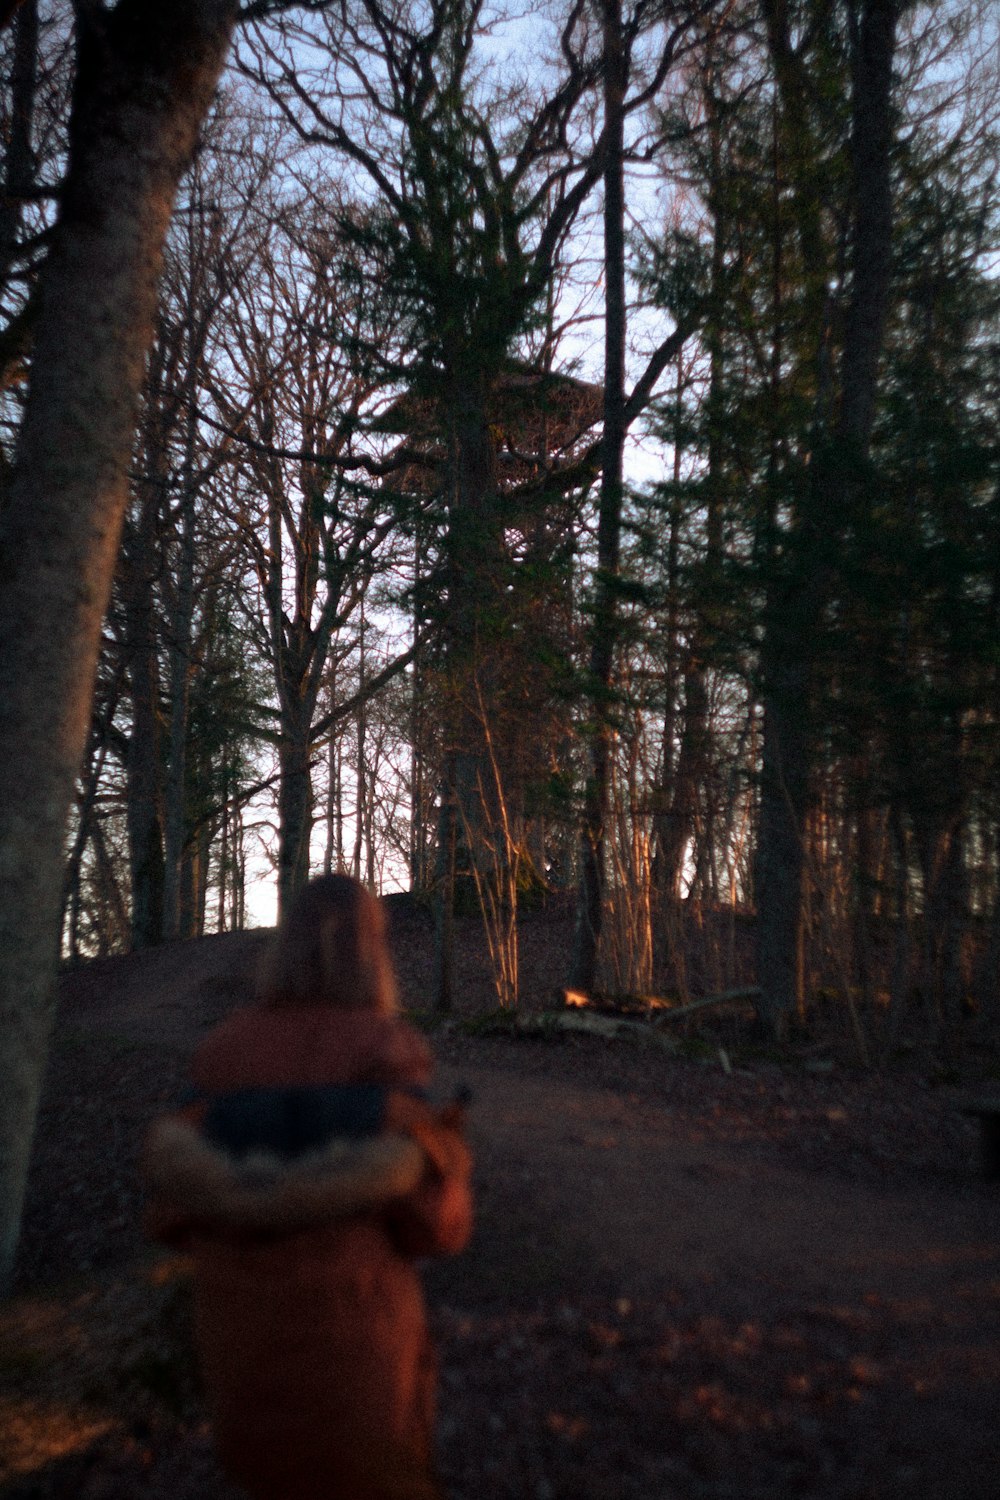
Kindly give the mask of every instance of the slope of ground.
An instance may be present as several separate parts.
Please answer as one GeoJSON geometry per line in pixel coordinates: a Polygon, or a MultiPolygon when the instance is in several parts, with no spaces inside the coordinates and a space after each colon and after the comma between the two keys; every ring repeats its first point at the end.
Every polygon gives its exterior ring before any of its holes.
{"type": "MultiPolygon", "coordinates": [[[[911,1073],[865,1074],[839,1064],[824,1072],[688,1040],[686,1058],[637,1041],[470,1034],[457,1023],[435,1030],[442,1094],[465,1082],[474,1092],[469,1123],[477,1158],[478,1231],[466,1255],[428,1268],[427,1286],[442,1359],[440,1461],[453,1500],[647,1499],[995,1500],[1000,1378],[1000,1190],[979,1176],[974,1132],[957,1091],[911,1073]]],[[[261,936],[228,936],[88,966],[64,979],[26,1220],[18,1297],[0,1316],[0,1496],[235,1500],[216,1470],[187,1346],[187,1268],[142,1244],[134,1155],[147,1120],[183,1092],[186,1054],[203,1030],[249,995],[261,936]]],[[[525,925],[522,961],[530,1005],[550,1002],[571,936],[565,921],[537,918],[525,925]]],[[[431,969],[430,926],[405,909],[396,918],[395,948],[405,1002],[425,1004],[431,969]]],[[[459,966],[460,1014],[491,1003],[475,923],[465,926],[459,966]]]]}

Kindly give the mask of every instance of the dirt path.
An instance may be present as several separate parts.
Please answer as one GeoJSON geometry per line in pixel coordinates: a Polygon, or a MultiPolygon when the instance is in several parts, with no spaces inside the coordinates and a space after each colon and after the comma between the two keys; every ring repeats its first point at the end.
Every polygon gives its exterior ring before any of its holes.
{"type": "MultiPolygon", "coordinates": [[[[463,1035],[460,1028],[438,1034],[441,1092],[472,1085],[470,1127],[477,1160],[478,1232],[464,1257],[428,1268],[429,1299],[442,1356],[441,1463],[454,1500],[682,1500],[801,1496],[816,1500],[996,1500],[1000,1365],[1000,1192],[977,1177],[973,1132],[953,1093],[916,1078],[809,1074],[764,1060],[732,1071],[604,1041],[528,1041],[463,1035]]],[[[184,1057],[199,1034],[244,995],[258,944],[234,938],[95,967],[66,983],[29,1205],[20,1297],[0,1320],[0,1428],[11,1440],[0,1496],[230,1500],[217,1472],[185,1351],[183,1270],[154,1262],[139,1236],[134,1150],[146,1120],[182,1087],[184,1057]]],[[[413,940],[407,971],[419,977],[426,956],[413,940]]]]}
{"type": "MultiPolygon", "coordinates": [[[[1000,1247],[997,1196],[962,1178],[912,1185],[883,1185],[783,1163],[756,1142],[692,1142],[666,1103],[630,1102],[615,1091],[466,1067],[460,1071],[477,1091],[474,1132],[482,1182],[482,1231],[461,1265],[435,1271],[435,1293],[461,1304],[484,1297],[545,1303],[569,1296],[607,1311],[598,1321],[616,1356],[610,1399],[628,1406],[629,1386],[621,1347],[631,1341],[640,1367],[672,1376],[644,1408],[649,1424],[635,1443],[647,1444],[665,1405],[682,1409],[682,1448],[693,1468],[648,1479],[666,1495],[821,1495],[992,1500],[1000,1493],[996,1431],[1000,1408],[1000,1247]],[[775,1447],[790,1460],[783,1478],[772,1474],[775,1447]],[[745,1479],[734,1483],[732,1467],[741,1460],[745,1479]]],[[[589,1397],[576,1393],[580,1421],[593,1432],[599,1380],[589,1397]]],[[[607,1469],[594,1494],[614,1495],[607,1469]]]]}
{"type": "MultiPolygon", "coordinates": [[[[966,1197],[929,1185],[918,1193],[819,1175],[767,1160],[752,1143],[693,1144],[677,1131],[668,1105],[631,1105],[608,1090],[464,1067],[459,1072],[474,1090],[473,1135],[481,1181],[480,1202],[488,1204],[497,1184],[519,1201],[502,1242],[477,1246],[467,1271],[510,1292],[517,1277],[525,1290],[549,1294],[568,1284],[582,1291],[654,1299],[680,1287],[710,1289],[718,1310],[760,1315],[770,1309],[816,1303],[925,1298],[931,1302],[966,1294],[980,1278],[1000,1289],[1000,1241],[997,1236],[999,1199],[983,1192],[966,1197]]],[[[459,1069],[447,1069],[443,1081],[458,1083],[459,1069]]]]}

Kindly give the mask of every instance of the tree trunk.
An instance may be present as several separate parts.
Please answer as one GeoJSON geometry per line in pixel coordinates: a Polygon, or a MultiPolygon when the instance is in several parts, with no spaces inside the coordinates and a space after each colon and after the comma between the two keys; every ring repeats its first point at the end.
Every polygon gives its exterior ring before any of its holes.
{"type": "MultiPolygon", "coordinates": [[[[803,486],[797,532],[789,538],[794,557],[784,599],[773,604],[764,653],[764,756],[757,865],[758,965],[762,1018],[778,1030],[793,1007],[801,1003],[803,836],[809,796],[809,736],[806,727],[816,633],[830,586],[828,531],[835,520],[843,524],[866,493],[863,481],[876,402],[878,363],[882,347],[891,268],[892,230],[891,165],[891,84],[898,0],[867,0],[851,15],[852,131],[851,295],[846,312],[840,374],[840,413],[834,425],[828,417],[823,375],[826,316],[818,308],[825,291],[816,273],[827,260],[817,239],[820,217],[808,170],[796,185],[798,228],[804,264],[812,269],[816,306],[811,318],[817,343],[817,442],[803,486]]],[[[803,140],[802,97],[781,5],[765,5],[783,109],[799,152],[803,140]]]]}
{"type": "Polygon", "coordinates": [[[359,690],[361,697],[358,706],[356,721],[356,744],[357,750],[355,816],[355,833],[352,864],[354,879],[361,881],[362,852],[365,824],[366,796],[365,767],[367,716],[367,704],[364,697],[365,681],[365,621],[364,600],[359,609],[359,690]]]}
{"type": "Polygon", "coordinates": [[[162,247],[178,183],[190,158],[226,52],[236,9],[235,0],[177,0],[170,6],[149,6],[142,0],[122,0],[113,10],[77,7],[78,65],[70,124],[70,148],[60,216],[42,281],[30,393],[22,426],[10,499],[0,522],[0,868],[0,1292],[10,1284],[52,1014],[52,981],[57,952],[64,832],[88,725],[102,620],[108,603],[128,489],[128,467],[144,359],[151,336],[162,247]]]}
{"type": "Polygon", "coordinates": [[[453,1006],[454,960],[454,920],[457,826],[454,761],[453,752],[447,751],[445,759],[445,775],[441,795],[435,887],[435,1009],[442,1014],[450,1013],[453,1006]]]}
{"type": "Polygon", "coordinates": [[[99,820],[93,823],[91,836],[97,871],[97,895],[95,920],[97,924],[98,956],[103,957],[114,952],[122,953],[127,945],[130,927],[128,910],[119,882],[114,861],[107,847],[102,825],[99,820]]]}
{"type": "Polygon", "coordinates": [[[226,901],[231,852],[230,847],[231,811],[228,799],[228,778],[225,752],[221,769],[222,776],[223,803],[221,813],[220,845],[219,850],[216,930],[220,933],[226,931],[226,901]]]}
{"type": "Polygon", "coordinates": [[[488,392],[484,381],[457,381],[449,402],[451,463],[448,538],[448,611],[445,626],[446,674],[444,785],[438,823],[438,849],[435,877],[437,1007],[444,1012],[452,1005],[454,911],[459,873],[463,873],[463,895],[468,888],[469,861],[483,858],[482,832],[487,814],[477,788],[491,786],[480,705],[494,706],[499,686],[495,650],[503,612],[504,552],[496,489],[496,448],[488,417],[488,392]]]}
{"type": "Polygon", "coordinates": [[[178,897],[179,901],[177,937],[186,940],[200,935],[198,924],[197,895],[198,887],[201,831],[196,829],[185,842],[182,852],[178,897]]]}
{"type": "Polygon", "coordinates": [[[685,384],[682,350],[677,359],[676,411],[673,438],[673,491],[670,504],[666,556],[667,561],[664,684],[665,699],[662,756],[654,822],[654,885],[669,905],[678,898],[681,867],[678,832],[675,814],[676,794],[675,767],[680,757],[679,749],[675,749],[679,713],[680,647],[680,595],[679,570],[682,511],[680,488],[683,452],[682,425],[685,384]]]}
{"type": "Polygon", "coordinates": [[[626,333],[624,191],[624,100],[626,77],[620,0],[606,0],[603,15],[604,41],[604,123],[607,157],[604,178],[605,344],[604,419],[602,441],[602,471],[598,526],[598,559],[590,665],[592,712],[595,727],[591,747],[591,766],[586,788],[581,846],[581,873],[570,987],[589,993],[595,986],[598,951],[605,902],[605,843],[613,733],[610,699],[618,631],[617,589],[619,562],[625,432],[625,347],[626,333]]]}
{"type": "Polygon", "coordinates": [[[762,1020],[778,1035],[784,1030],[788,1017],[802,1006],[803,885],[805,868],[804,835],[808,801],[808,736],[805,720],[805,667],[791,659],[791,647],[781,654],[781,661],[765,671],[766,690],[763,708],[763,742],[759,829],[754,881],[757,913],[757,981],[762,993],[757,1007],[762,1020]]]}
{"type": "Polygon", "coordinates": [[[864,462],[875,414],[878,366],[883,344],[891,280],[893,219],[891,169],[892,123],[892,79],[896,22],[903,0],[864,0],[856,35],[852,37],[852,130],[851,141],[853,212],[851,296],[846,315],[841,380],[841,408],[837,434],[840,445],[864,462]]]}
{"type": "Polygon", "coordinates": [[[429,884],[429,872],[427,868],[427,838],[425,796],[425,755],[426,745],[424,696],[427,690],[424,669],[424,655],[421,642],[420,604],[423,582],[423,543],[418,527],[414,545],[414,590],[413,647],[414,651],[409,708],[411,759],[410,786],[410,827],[409,858],[411,890],[416,894],[423,894],[429,884]]]}
{"type": "Polygon", "coordinates": [[[174,598],[169,624],[168,656],[169,706],[167,769],[164,786],[164,935],[171,940],[181,935],[181,892],[184,846],[187,834],[187,745],[189,726],[192,632],[194,613],[195,503],[191,477],[192,423],[189,423],[185,464],[185,486],[179,527],[174,598]]]}
{"type": "Polygon", "coordinates": [[[246,865],[245,832],[242,805],[237,805],[235,812],[236,828],[236,845],[235,850],[232,925],[235,931],[244,931],[246,924],[246,865]]]}
{"type": "Polygon", "coordinates": [[[158,506],[154,483],[146,483],[135,525],[127,527],[121,567],[124,602],[124,651],[131,702],[131,724],[127,762],[127,818],[130,866],[132,947],[138,949],[157,945],[163,938],[163,888],[164,866],[162,807],[162,775],[159,674],[153,588],[158,567],[156,532],[158,506]]]}
{"type": "MultiPolygon", "coordinates": [[[[327,783],[325,803],[325,824],[326,832],[323,871],[328,875],[341,869],[342,839],[338,837],[341,813],[340,808],[339,735],[331,729],[327,745],[327,783]]],[[[332,711],[336,700],[336,662],[331,662],[327,673],[328,705],[332,711]]]]}
{"type": "MultiPolygon", "coordinates": [[[[703,665],[689,656],[685,667],[684,717],[669,806],[659,820],[658,837],[659,887],[670,904],[680,899],[686,848],[695,830],[699,789],[705,786],[708,774],[708,697],[703,665]]],[[[711,834],[707,828],[703,833],[703,843],[711,834]]]]}
{"type": "Polygon", "coordinates": [[[304,715],[306,723],[293,726],[286,722],[280,749],[280,777],[278,803],[279,823],[279,914],[286,913],[294,897],[308,879],[310,849],[313,815],[308,717],[304,715]]]}

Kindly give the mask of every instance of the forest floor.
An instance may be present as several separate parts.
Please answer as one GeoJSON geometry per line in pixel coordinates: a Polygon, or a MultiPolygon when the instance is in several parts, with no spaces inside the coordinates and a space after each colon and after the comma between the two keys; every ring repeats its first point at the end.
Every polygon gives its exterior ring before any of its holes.
{"type": "MultiPolygon", "coordinates": [[[[1000,1492],[1000,1185],[983,1179],[964,1097],[1000,1072],[988,1042],[938,1071],[916,1059],[874,1072],[857,1069],[844,1042],[768,1053],[734,1019],[691,1022],[673,1052],[636,1032],[619,1040],[565,1033],[525,1036],[468,1020],[492,1004],[477,925],[462,923],[457,1017],[434,1031],[441,1094],[471,1086],[470,1130],[477,1161],[477,1231],[465,1255],[427,1267],[426,1284],[441,1361],[440,1467],[453,1500],[996,1500],[1000,1492]]],[[[0,1311],[0,1495],[5,1500],[238,1500],[216,1469],[188,1343],[188,1267],[142,1243],[135,1153],[148,1120],[184,1091],[185,1059],[202,1032],[246,997],[262,937],[229,935],[89,964],[64,976],[25,1224],[17,1296],[0,1311]]],[[[568,921],[537,914],[523,925],[526,1007],[551,1006],[571,939],[568,921]]],[[[420,914],[402,909],[393,930],[404,1001],[416,1007],[429,991],[432,934],[420,914]]]]}

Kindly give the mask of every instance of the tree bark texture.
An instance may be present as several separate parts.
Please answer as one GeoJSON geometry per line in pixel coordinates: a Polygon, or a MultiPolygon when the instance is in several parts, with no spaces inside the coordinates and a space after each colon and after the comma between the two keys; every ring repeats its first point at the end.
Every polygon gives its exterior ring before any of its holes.
{"type": "Polygon", "coordinates": [[[624,105],[627,66],[623,44],[620,0],[606,0],[604,11],[604,126],[606,157],[604,177],[605,344],[604,417],[602,443],[602,470],[598,526],[598,556],[590,666],[593,731],[590,771],[586,785],[581,850],[581,871],[570,987],[586,992],[594,990],[605,899],[605,845],[613,735],[611,704],[614,659],[618,636],[617,584],[619,569],[624,444],[626,432],[625,377],[626,308],[625,292],[624,105]]]}
{"type": "Polygon", "coordinates": [[[108,603],[128,491],[128,467],[144,359],[151,336],[162,247],[180,177],[188,164],[224,59],[236,11],[235,0],[179,0],[167,7],[123,0],[112,10],[78,7],[78,64],[70,122],[70,152],[58,225],[43,276],[30,393],[21,432],[10,499],[0,522],[0,891],[0,1287],[10,1283],[51,1018],[65,826],[87,731],[102,619],[108,603]]]}
{"type": "Polygon", "coordinates": [[[852,53],[852,131],[851,140],[853,215],[851,296],[846,315],[838,437],[866,453],[875,414],[878,366],[882,350],[891,281],[893,218],[891,169],[892,121],[892,68],[896,42],[895,27],[902,0],[868,0],[862,7],[852,53]]]}
{"type": "Polygon", "coordinates": [[[454,1000],[454,922],[457,822],[453,756],[448,753],[445,760],[445,780],[442,788],[439,820],[435,901],[435,1009],[442,1014],[451,1013],[454,1000]]]}
{"type": "Polygon", "coordinates": [[[757,919],[757,980],[761,993],[757,1007],[762,1021],[778,1035],[802,1002],[803,889],[805,869],[804,821],[808,805],[808,737],[805,700],[806,668],[789,654],[765,671],[760,816],[754,878],[757,919]]]}
{"type": "Polygon", "coordinates": [[[482,833],[488,817],[478,788],[490,790],[494,783],[487,752],[480,704],[493,705],[499,701],[493,657],[502,622],[504,565],[503,531],[498,502],[495,441],[490,428],[488,379],[456,379],[446,407],[451,422],[448,535],[448,599],[445,632],[447,687],[444,785],[438,819],[438,853],[435,874],[437,1009],[447,1012],[452,1006],[454,911],[458,874],[484,855],[482,833]]]}
{"type": "Polygon", "coordinates": [[[296,725],[291,722],[288,715],[283,715],[282,737],[279,753],[280,776],[278,802],[279,824],[279,910],[283,913],[287,911],[295,895],[308,880],[311,836],[313,824],[313,801],[308,714],[303,713],[301,722],[296,725]]]}
{"type": "MultiPolygon", "coordinates": [[[[710,772],[709,757],[708,696],[704,669],[700,662],[688,658],[685,669],[684,715],[679,747],[671,778],[669,806],[659,819],[657,856],[659,865],[658,875],[661,892],[670,904],[680,900],[687,847],[696,828],[700,787],[705,786],[710,772]]],[[[707,842],[709,835],[703,831],[702,844],[707,842]]]]}

